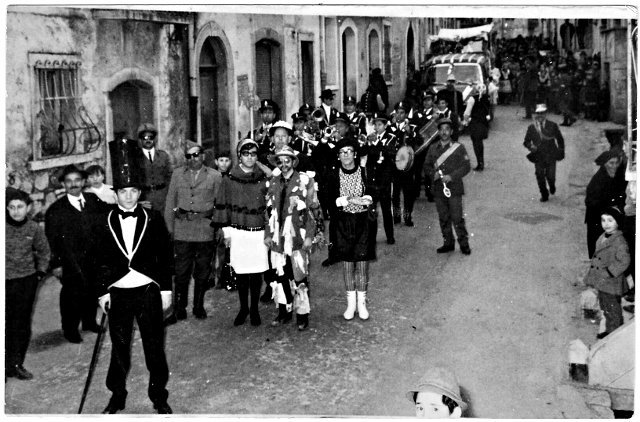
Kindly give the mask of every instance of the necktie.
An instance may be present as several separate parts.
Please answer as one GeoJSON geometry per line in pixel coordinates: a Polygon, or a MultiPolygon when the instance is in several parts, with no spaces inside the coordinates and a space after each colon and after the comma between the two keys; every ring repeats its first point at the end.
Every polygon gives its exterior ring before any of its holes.
{"type": "Polygon", "coordinates": [[[80,208],[81,212],[84,208],[84,201],[80,198],[79,197],[78,201],[80,208]]]}
{"type": "Polygon", "coordinates": [[[148,153],[149,159],[152,164],[153,161],[152,156],[150,152],[150,150],[148,153]]]}

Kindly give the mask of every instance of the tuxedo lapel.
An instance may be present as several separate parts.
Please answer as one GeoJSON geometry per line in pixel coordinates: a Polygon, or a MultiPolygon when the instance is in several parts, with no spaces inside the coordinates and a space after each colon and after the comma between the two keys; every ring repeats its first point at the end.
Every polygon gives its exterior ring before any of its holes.
{"type": "Polygon", "coordinates": [[[120,248],[123,252],[127,251],[126,247],[122,233],[122,229],[118,213],[113,211],[108,215],[109,224],[112,230],[112,234],[113,234],[120,248]]]}
{"type": "MultiPolygon", "coordinates": [[[[147,216],[143,209],[141,209],[137,212],[138,216],[134,234],[133,248],[135,251],[140,238],[144,228],[146,227],[146,222],[147,216]]],[[[142,207],[139,204],[138,207],[142,207]]]]}

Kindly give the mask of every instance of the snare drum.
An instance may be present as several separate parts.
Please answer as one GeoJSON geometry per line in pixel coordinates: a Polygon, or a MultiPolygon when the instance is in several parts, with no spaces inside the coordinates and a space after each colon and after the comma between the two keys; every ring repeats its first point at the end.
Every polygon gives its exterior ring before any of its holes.
{"type": "Polygon", "coordinates": [[[400,147],[396,155],[395,162],[397,169],[405,172],[410,170],[412,166],[414,158],[414,150],[409,146],[405,145],[405,146],[400,147]]]}

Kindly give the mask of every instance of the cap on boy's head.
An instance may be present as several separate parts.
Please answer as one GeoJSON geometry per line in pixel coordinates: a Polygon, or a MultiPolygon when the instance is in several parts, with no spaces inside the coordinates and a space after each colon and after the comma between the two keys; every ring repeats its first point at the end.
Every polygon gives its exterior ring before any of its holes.
{"type": "Polygon", "coordinates": [[[614,218],[617,224],[619,229],[621,229],[624,222],[624,213],[616,206],[610,206],[603,210],[601,214],[602,215],[609,215],[614,218]]]}
{"type": "Polygon", "coordinates": [[[65,178],[70,174],[74,173],[78,173],[81,177],[83,179],[87,179],[87,173],[83,170],[79,168],[75,165],[71,164],[66,166],[63,170],[62,174],[58,177],[59,182],[64,182],[65,178]]]}
{"type": "Polygon", "coordinates": [[[18,200],[23,202],[28,205],[32,202],[30,196],[25,192],[21,190],[12,187],[8,187],[6,190],[6,197],[5,195],[6,200],[5,205],[9,205],[10,202],[14,200],[18,200]]]}
{"type": "Polygon", "coordinates": [[[397,111],[400,109],[405,110],[403,111],[408,112],[409,111],[411,107],[410,106],[407,102],[401,101],[395,105],[394,110],[397,111]]]}
{"type": "Polygon", "coordinates": [[[406,393],[406,397],[413,402],[416,393],[421,392],[430,392],[446,396],[455,401],[463,411],[467,409],[467,403],[463,401],[460,392],[460,388],[458,382],[454,373],[447,368],[437,367],[433,367],[427,370],[414,389],[406,393]]]}
{"type": "Polygon", "coordinates": [[[220,158],[231,158],[230,151],[225,149],[226,150],[221,150],[217,152],[216,152],[214,156],[216,160],[220,158]]]}

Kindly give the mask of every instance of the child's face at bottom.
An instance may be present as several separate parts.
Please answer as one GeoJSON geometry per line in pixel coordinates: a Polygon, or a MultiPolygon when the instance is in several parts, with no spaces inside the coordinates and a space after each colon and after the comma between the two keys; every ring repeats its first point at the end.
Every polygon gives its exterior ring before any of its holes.
{"type": "Polygon", "coordinates": [[[605,214],[604,213],[601,217],[601,224],[603,229],[605,233],[610,234],[614,232],[618,229],[618,225],[616,221],[612,216],[605,214]]]}
{"type": "Polygon", "coordinates": [[[229,157],[221,157],[217,159],[216,160],[216,164],[218,168],[219,171],[224,172],[228,171],[229,168],[231,164],[231,161],[229,157]]]}
{"type": "Polygon", "coordinates": [[[24,201],[20,200],[14,200],[16,199],[10,201],[7,205],[7,209],[11,218],[14,220],[19,222],[25,219],[30,208],[24,201]]]}
{"type": "Polygon", "coordinates": [[[447,405],[443,404],[442,399],[442,394],[431,392],[418,392],[415,403],[416,417],[421,418],[434,419],[451,418],[455,417],[450,413],[447,405]]]}

